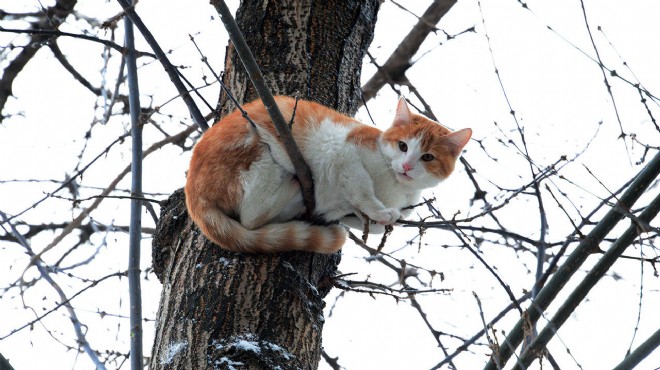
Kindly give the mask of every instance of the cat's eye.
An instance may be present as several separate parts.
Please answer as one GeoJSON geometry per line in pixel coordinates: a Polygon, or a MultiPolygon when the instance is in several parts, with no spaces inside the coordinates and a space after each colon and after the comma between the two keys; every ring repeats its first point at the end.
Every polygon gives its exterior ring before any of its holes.
{"type": "Polygon", "coordinates": [[[407,152],[408,148],[407,144],[405,142],[401,141],[399,143],[399,149],[404,152],[407,152]]]}
{"type": "Polygon", "coordinates": [[[432,154],[426,153],[421,156],[422,161],[429,162],[435,159],[435,158],[432,154]]]}

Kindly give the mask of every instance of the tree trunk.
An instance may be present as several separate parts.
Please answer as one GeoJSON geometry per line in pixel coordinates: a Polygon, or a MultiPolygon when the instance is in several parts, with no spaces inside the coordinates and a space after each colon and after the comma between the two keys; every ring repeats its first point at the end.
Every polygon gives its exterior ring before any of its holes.
{"type": "MultiPolygon", "coordinates": [[[[162,204],[161,215],[153,242],[153,267],[163,286],[151,363],[151,369],[255,368],[310,369],[317,368],[321,353],[324,298],[331,288],[331,281],[340,260],[340,254],[326,255],[298,252],[275,255],[248,255],[228,252],[207,241],[187,216],[183,191],[179,190],[162,204]]],[[[354,114],[360,100],[360,73],[363,57],[372,38],[379,0],[354,0],[319,2],[308,0],[293,3],[254,0],[243,1],[237,15],[237,21],[274,94],[298,95],[302,98],[316,101],[345,113],[354,114]]],[[[240,103],[258,98],[231,44],[227,50],[224,80],[240,103]]],[[[224,113],[234,109],[221,94],[218,108],[224,113]]]]}

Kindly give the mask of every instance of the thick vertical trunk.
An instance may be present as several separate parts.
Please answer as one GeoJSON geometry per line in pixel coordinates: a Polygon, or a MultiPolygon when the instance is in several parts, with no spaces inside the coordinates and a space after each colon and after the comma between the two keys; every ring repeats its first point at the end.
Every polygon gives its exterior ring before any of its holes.
{"type": "MultiPolygon", "coordinates": [[[[249,255],[230,253],[209,243],[189,219],[186,212],[183,191],[177,191],[162,205],[161,216],[153,243],[154,269],[163,285],[151,366],[156,369],[254,368],[311,369],[317,367],[321,352],[324,298],[330,288],[329,282],[335,272],[341,256],[296,252],[274,255],[249,255]]],[[[354,0],[319,2],[306,1],[282,2],[252,0],[243,2],[237,14],[237,20],[274,94],[298,95],[302,98],[314,100],[351,115],[357,108],[360,97],[360,70],[363,57],[372,38],[379,0],[354,0]]],[[[224,79],[238,100],[244,102],[255,99],[256,95],[231,45],[227,53],[224,79]]],[[[224,112],[233,109],[222,95],[218,107],[224,112]]]]}
{"type": "MultiPolygon", "coordinates": [[[[244,1],[237,13],[236,19],[274,94],[295,95],[324,104],[345,113],[354,114],[360,102],[360,75],[363,58],[371,41],[379,4],[378,0],[360,1],[355,0],[329,1],[263,1],[244,1]]],[[[225,70],[225,81],[239,101],[246,102],[256,99],[257,95],[247,76],[235,51],[230,45],[227,50],[225,70]]],[[[227,99],[223,97],[219,101],[223,109],[232,110],[232,106],[227,104],[227,99]]]]}

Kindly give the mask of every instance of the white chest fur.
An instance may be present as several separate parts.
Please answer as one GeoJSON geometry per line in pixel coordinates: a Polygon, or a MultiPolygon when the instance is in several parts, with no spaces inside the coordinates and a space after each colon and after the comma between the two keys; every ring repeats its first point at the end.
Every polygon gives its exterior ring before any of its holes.
{"type": "Polygon", "coordinates": [[[315,132],[309,134],[303,146],[303,152],[312,170],[314,176],[317,204],[317,212],[324,215],[327,220],[336,220],[350,213],[364,212],[371,215],[389,209],[399,209],[416,202],[419,196],[419,191],[408,187],[397,181],[389,158],[382,154],[378,146],[372,147],[352,143],[346,139],[353,127],[340,125],[324,120],[315,132]]]}

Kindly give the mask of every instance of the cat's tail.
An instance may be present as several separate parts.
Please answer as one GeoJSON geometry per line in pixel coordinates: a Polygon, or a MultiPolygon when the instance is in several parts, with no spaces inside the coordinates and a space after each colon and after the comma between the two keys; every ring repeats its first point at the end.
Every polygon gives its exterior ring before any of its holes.
{"type": "Polygon", "coordinates": [[[207,238],[222,248],[235,252],[254,253],[272,253],[296,250],[308,251],[322,253],[333,253],[341,249],[347,237],[347,233],[343,226],[337,225],[331,225],[325,226],[313,225],[303,221],[293,221],[282,223],[268,224],[256,229],[248,229],[239,222],[229,217],[215,207],[210,207],[196,214],[190,213],[191,217],[207,238]]]}

